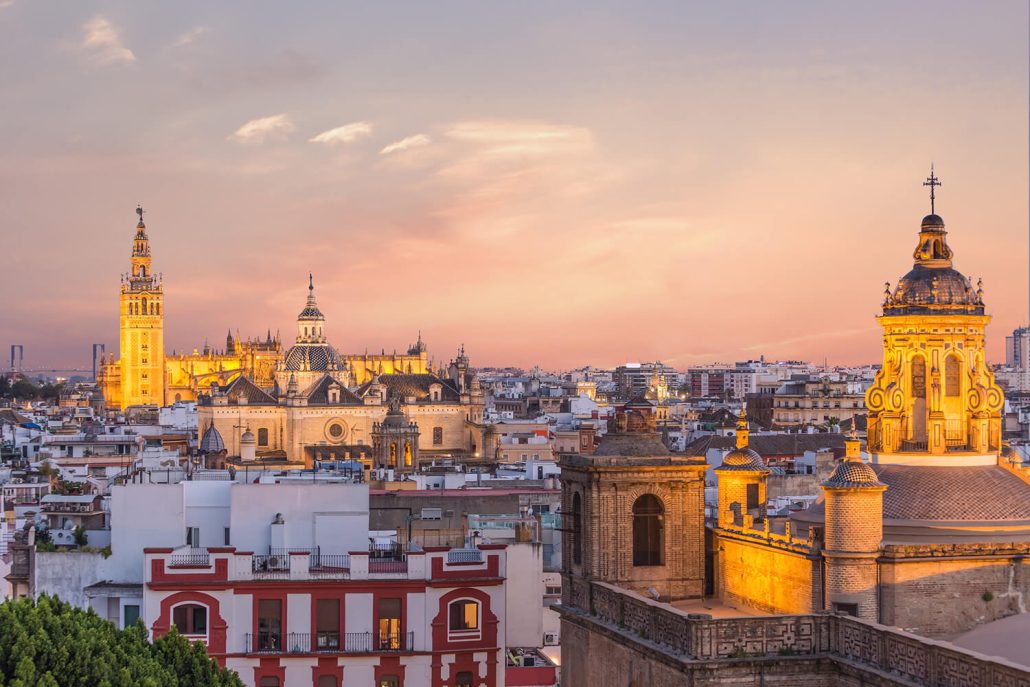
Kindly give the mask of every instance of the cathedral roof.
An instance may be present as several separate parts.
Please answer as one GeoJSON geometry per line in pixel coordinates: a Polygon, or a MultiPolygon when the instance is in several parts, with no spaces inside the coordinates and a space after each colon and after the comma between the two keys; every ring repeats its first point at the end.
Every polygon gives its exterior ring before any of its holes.
{"type": "Polygon", "coordinates": [[[245,398],[245,403],[252,405],[273,405],[277,404],[276,399],[268,393],[259,387],[247,377],[241,375],[232,381],[224,390],[224,392],[230,403],[238,403],[241,398],[245,398]]]}
{"type": "Polygon", "coordinates": [[[339,385],[339,401],[331,405],[362,405],[363,401],[344,385],[329,374],[325,374],[309,386],[302,394],[307,400],[308,405],[330,405],[329,394],[330,387],[334,384],[339,385]]]}
{"type": "Polygon", "coordinates": [[[430,398],[430,387],[434,385],[441,385],[441,401],[455,403],[460,400],[460,394],[450,381],[433,374],[425,373],[421,374],[383,374],[357,388],[358,397],[364,397],[373,383],[377,382],[386,387],[386,399],[397,398],[404,402],[410,398],[414,398],[416,402],[428,402],[430,398]]]}
{"type": "Polygon", "coordinates": [[[203,453],[216,453],[225,450],[225,446],[222,437],[212,423],[204,433],[201,440],[199,450],[203,453]]]}
{"type": "Polygon", "coordinates": [[[336,350],[326,342],[317,344],[297,344],[289,348],[284,357],[283,366],[285,370],[292,371],[308,370],[313,371],[327,371],[331,369],[343,369],[343,364],[336,350]]]}

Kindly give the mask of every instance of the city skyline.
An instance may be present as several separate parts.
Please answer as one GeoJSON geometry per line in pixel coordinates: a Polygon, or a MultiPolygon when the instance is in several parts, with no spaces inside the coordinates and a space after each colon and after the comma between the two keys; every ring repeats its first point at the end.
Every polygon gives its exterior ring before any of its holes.
{"type": "Polygon", "coordinates": [[[0,56],[18,69],[0,70],[0,82],[15,104],[0,115],[0,188],[8,261],[1,283],[8,298],[0,345],[24,344],[27,364],[86,365],[92,342],[117,349],[118,275],[127,270],[137,202],[144,204],[156,271],[165,274],[167,351],[221,344],[227,327],[246,336],[279,329],[288,343],[312,271],[329,338],[342,351],[405,349],[420,329],[438,363],[464,343],[475,365],[610,366],[631,360],[659,360],[675,366],[750,358],[799,358],[845,364],[878,362],[881,285],[906,273],[929,193],[921,184],[932,160],[944,184],[936,196],[959,271],[985,280],[990,360],[1004,363],[1003,337],[1027,318],[1027,10],[1023,3],[995,3],[989,13],[958,3],[871,4],[858,15],[805,3],[742,10],[655,5],[646,13],[601,5],[584,12],[455,4],[438,13],[413,4],[402,16],[381,8],[334,8],[269,17],[233,4],[188,13],[111,3],[62,11],[11,0],[0,2],[0,56]]]}

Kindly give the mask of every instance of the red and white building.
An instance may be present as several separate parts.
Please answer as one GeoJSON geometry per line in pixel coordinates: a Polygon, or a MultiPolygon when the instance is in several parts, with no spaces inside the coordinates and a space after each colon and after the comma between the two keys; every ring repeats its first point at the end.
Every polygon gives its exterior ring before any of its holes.
{"type": "Polygon", "coordinates": [[[141,618],[157,638],[173,626],[190,638],[204,642],[210,655],[254,687],[499,687],[504,686],[506,546],[485,544],[474,548],[404,551],[378,540],[369,545],[367,488],[363,485],[234,484],[229,487],[202,487],[183,497],[187,545],[144,548],[141,618]],[[216,536],[228,545],[211,545],[216,536]]]}

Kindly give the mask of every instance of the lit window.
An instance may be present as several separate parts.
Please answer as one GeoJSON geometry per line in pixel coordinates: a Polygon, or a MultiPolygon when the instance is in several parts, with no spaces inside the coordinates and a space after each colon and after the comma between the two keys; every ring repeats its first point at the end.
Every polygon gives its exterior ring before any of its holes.
{"type": "Polygon", "coordinates": [[[452,636],[463,639],[476,638],[480,637],[480,603],[470,599],[462,599],[449,603],[449,631],[452,636]]]}

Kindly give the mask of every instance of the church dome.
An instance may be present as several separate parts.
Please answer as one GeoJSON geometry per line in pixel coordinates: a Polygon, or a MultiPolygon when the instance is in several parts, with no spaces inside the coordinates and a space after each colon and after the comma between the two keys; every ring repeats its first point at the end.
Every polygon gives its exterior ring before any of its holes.
{"type": "Polygon", "coordinates": [[[327,343],[319,344],[297,344],[288,349],[283,359],[283,369],[290,371],[325,371],[342,369],[343,365],[339,356],[335,349],[327,343]]]}
{"type": "Polygon", "coordinates": [[[912,269],[901,278],[892,293],[888,283],[883,304],[884,315],[941,314],[959,314],[984,315],[984,307],[981,286],[974,287],[968,278],[952,267],[953,253],[947,243],[945,226],[941,217],[936,214],[930,214],[923,218],[920,229],[919,242],[913,254],[915,262],[912,269]]]}
{"type": "Polygon", "coordinates": [[[203,453],[216,453],[225,450],[224,442],[222,437],[212,423],[203,434],[200,445],[200,451],[203,453]]]}
{"type": "Polygon", "coordinates": [[[760,455],[752,449],[746,446],[734,449],[725,455],[722,465],[715,469],[718,471],[764,471],[768,469],[760,455]]]}
{"type": "Polygon", "coordinates": [[[847,488],[880,487],[885,486],[878,478],[872,467],[863,462],[849,460],[839,464],[830,477],[822,486],[832,488],[847,488]]]}
{"type": "Polygon", "coordinates": [[[244,444],[256,444],[256,439],[254,434],[248,428],[241,436],[240,441],[241,445],[244,444]]]}

